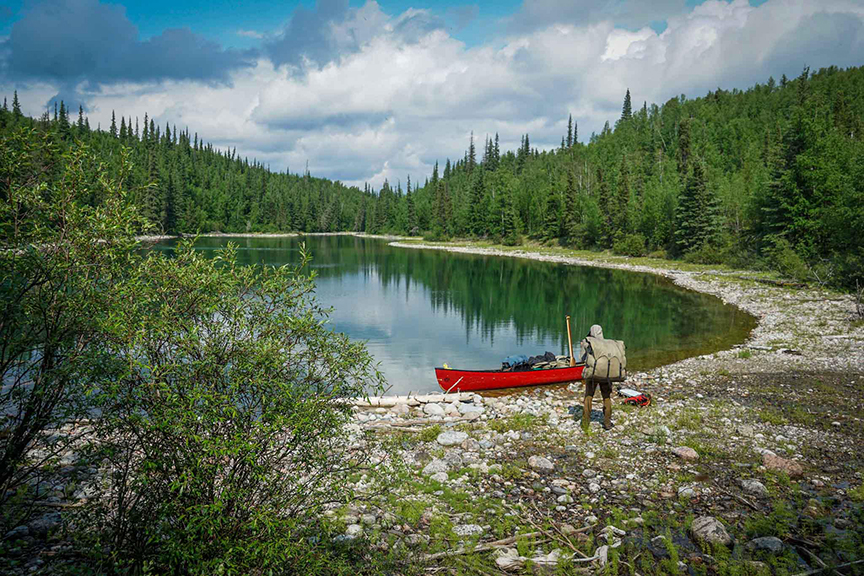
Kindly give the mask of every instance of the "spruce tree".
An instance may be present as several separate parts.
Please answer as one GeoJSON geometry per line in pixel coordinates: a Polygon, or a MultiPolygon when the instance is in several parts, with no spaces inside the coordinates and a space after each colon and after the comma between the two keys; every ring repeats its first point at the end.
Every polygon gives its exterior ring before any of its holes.
{"type": "Polygon", "coordinates": [[[17,92],[16,89],[13,94],[12,112],[13,116],[13,120],[17,123],[23,118],[23,114],[21,108],[17,92]]]}
{"type": "Polygon", "coordinates": [[[110,130],[109,130],[112,137],[117,138],[118,134],[118,130],[116,122],[115,112],[112,109],[112,116],[111,121],[110,130]]]}
{"type": "Polygon", "coordinates": [[[623,103],[622,110],[621,121],[629,121],[632,117],[632,108],[631,97],[630,92],[628,87],[623,103]]]}
{"type": "Polygon", "coordinates": [[[574,142],[573,126],[572,113],[568,120],[568,125],[566,143],[567,148],[572,147],[574,142]]]}

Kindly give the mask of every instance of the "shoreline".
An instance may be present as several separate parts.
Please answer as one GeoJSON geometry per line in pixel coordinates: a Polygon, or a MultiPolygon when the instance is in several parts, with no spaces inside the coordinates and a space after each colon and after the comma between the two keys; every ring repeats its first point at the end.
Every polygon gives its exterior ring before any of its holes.
{"type": "Polygon", "coordinates": [[[363,238],[367,238],[387,240],[409,240],[415,238],[405,236],[368,234],[356,232],[325,232],[305,233],[301,232],[259,233],[232,233],[210,232],[209,233],[193,234],[165,235],[146,235],[136,236],[135,239],[140,242],[158,242],[182,238],[193,238],[197,237],[208,238],[283,238],[311,236],[353,236],[363,238]]]}
{"type": "MultiPolygon", "coordinates": [[[[504,569],[523,572],[528,562],[567,570],[575,558],[600,574],[612,557],[610,550],[629,540],[618,552],[621,562],[647,561],[642,571],[675,557],[679,571],[719,571],[716,553],[707,542],[706,532],[723,535],[719,545],[741,573],[770,573],[773,562],[796,562],[795,574],[832,562],[830,539],[863,533],[857,516],[864,507],[864,424],[862,418],[864,387],[864,322],[855,319],[854,298],[813,287],[799,289],[765,284],[740,278],[737,271],[650,266],[613,257],[592,258],[472,245],[395,244],[400,247],[522,258],[661,274],[682,287],[711,294],[756,316],[758,324],[745,344],[630,375],[624,386],[652,395],[651,407],[628,407],[613,393],[613,430],[603,431],[600,399],[595,399],[587,432],[581,429],[581,388],[532,387],[512,396],[429,395],[416,398],[385,397],[356,403],[350,430],[356,450],[369,450],[368,435],[389,440],[390,448],[375,447],[375,458],[385,469],[390,461],[408,465],[391,498],[370,495],[368,500],[324,513],[346,529],[342,538],[375,538],[388,523],[400,523],[397,540],[430,564],[445,563],[469,541],[480,544],[470,558],[486,570],[504,569]],[[551,542],[517,548],[511,534],[544,534],[551,542]],[[414,518],[403,512],[412,505],[426,511],[414,518]],[[799,551],[803,537],[811,550],[799,551]],[[512,526],[502,534],[501,522],[512,526]]],[[[367,491],[371,486],[362,479],[352,486],[367,491]]]]}

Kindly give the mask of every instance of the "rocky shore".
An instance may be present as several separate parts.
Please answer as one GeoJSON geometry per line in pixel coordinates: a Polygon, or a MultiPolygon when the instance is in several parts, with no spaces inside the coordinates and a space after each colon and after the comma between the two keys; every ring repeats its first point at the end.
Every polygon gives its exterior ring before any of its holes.
{"type": "MultiPolygon", "coordinates": [[[[601,410],[594,410],[588,431],[581,430],[581,385],[539,387],[509,395],[443,394],[365,399],[353,402],[353,419],[347,427],[353,450],[371,455],[375,466],[350,482],[361,498],[354,504],[332,506],[326,513],[339,529],[338,542],[361,542],[417,563],[428,573],[500,574],[505,573],[716,574],[812,574],[824,568],[861,569],[864,556],[864,422],[864,327],[851,297],[816,288],[792,288],[763,283],[741,272],[678,268],[672,263],[464,246],[395,243],[400,246],[525,258],[663,274],[680,286],[712,294],[753,314],[759,321],[749,340],[737,347],[631,375],[625,386],[653,395],[653,405],[639,409],[614,399],[613,430],[603,431],[601,410]]],[[[79,470],[68,455],[56,485],[47,486],[45,512],[2,538],[20,573],[40,572],[45,558],[62,552],[66,544],[55,536],[65,510],[86,502],[96,470],[79,470]],[[29,555],[34,546],[43,550],[42,555],[29,555]]]]}
{"type": "Polygon", "coordinates": [[[479,247],[395,243],[399,246],[525,258],[663,274],[681,286],[714,295],[755,315],[759,323],[748,341],[738,347],[632,375],[624,385],[652,395],[654,404],[645,408],[625,406],[616,398],[613,431],[602,431],[600,410],[593,411],[589,431],[581,430],[581,386],[538,388],[503,397],[465,395],[392,398],[356,406],[352,431],[358,449],[365,449],[370,437],[384,438],[387,448],[376,455],[382,466],[405,464],[398,482],[378,497],[374,475],[358,479],[355,487],[371,495],[366,505],[333,509],[327,513],[345,526],[344,538],[369,538],[384,549],[407,547],[431,565],[461,567],[469,573],[517,572],[528,568],[593,573],[614,562],[612,573],[720,573],[736,566],[745,573],[797,573],[861,561],[864,521],[862,393],[864,389],[864,324],[856,316],[853,298],[817,288],[792,289],[743,278],[741,272],[669,269],[609,258],[603,260],[479,247]]]}

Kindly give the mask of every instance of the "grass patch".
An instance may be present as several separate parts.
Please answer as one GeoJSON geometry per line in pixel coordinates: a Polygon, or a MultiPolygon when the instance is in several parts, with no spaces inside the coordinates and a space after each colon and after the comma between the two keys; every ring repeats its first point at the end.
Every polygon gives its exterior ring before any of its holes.
{"type": "Polygon", "coordinates": [[[419,439],[424,442],[432,442],[436,440],[439,434],[441,434],[442,430],[441,426],[439,424],[435,424],[435,425],[427,427],[423,431],[419,433],[419,439]]]}
{"type": "Polygon", "coordinates": [[[752,357],[752,353],[751,350],[747,349],[742,349],[744,350],[739,350],[738,355],[737,353],[738,358],[743,359],[748,359],[752,357]]]}

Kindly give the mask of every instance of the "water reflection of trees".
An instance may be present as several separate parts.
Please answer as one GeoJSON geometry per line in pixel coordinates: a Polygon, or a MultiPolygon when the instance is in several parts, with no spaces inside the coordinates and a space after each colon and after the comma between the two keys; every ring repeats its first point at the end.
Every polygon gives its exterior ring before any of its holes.
{"type": "MultiPolygon", "coordinates": [[[[579,339],[592,323],[601,323],[607,336],[625,340],[634,359],[651,357],[651,365],[726,346],[741,340],[752,327],[752,318],[714,298],[677,288],[670,281],[658,276],[592,268],[568,266],[515,258],[495,258],[430,250],[393,249],[385,242],[345,236],[306,238],[317,273],[323,280],[353,273],[368,278],[377,276],[383,290],[407,294],[418,287],[425,289],[434,311],[459,314],[469,339],[473,333],[493,342],[497,331],[515,331],[517,341],[552,340],[563,352],[566,341],[563,320],[565,315],[571,314],[575,339],[579,339]]],[[[283,264],[297,259],[298,238],[280,239],[241,239],[241,260],[248,264],[283,264]]],[[[223,239],[202,239],[222,243],[223,239]]]]}

